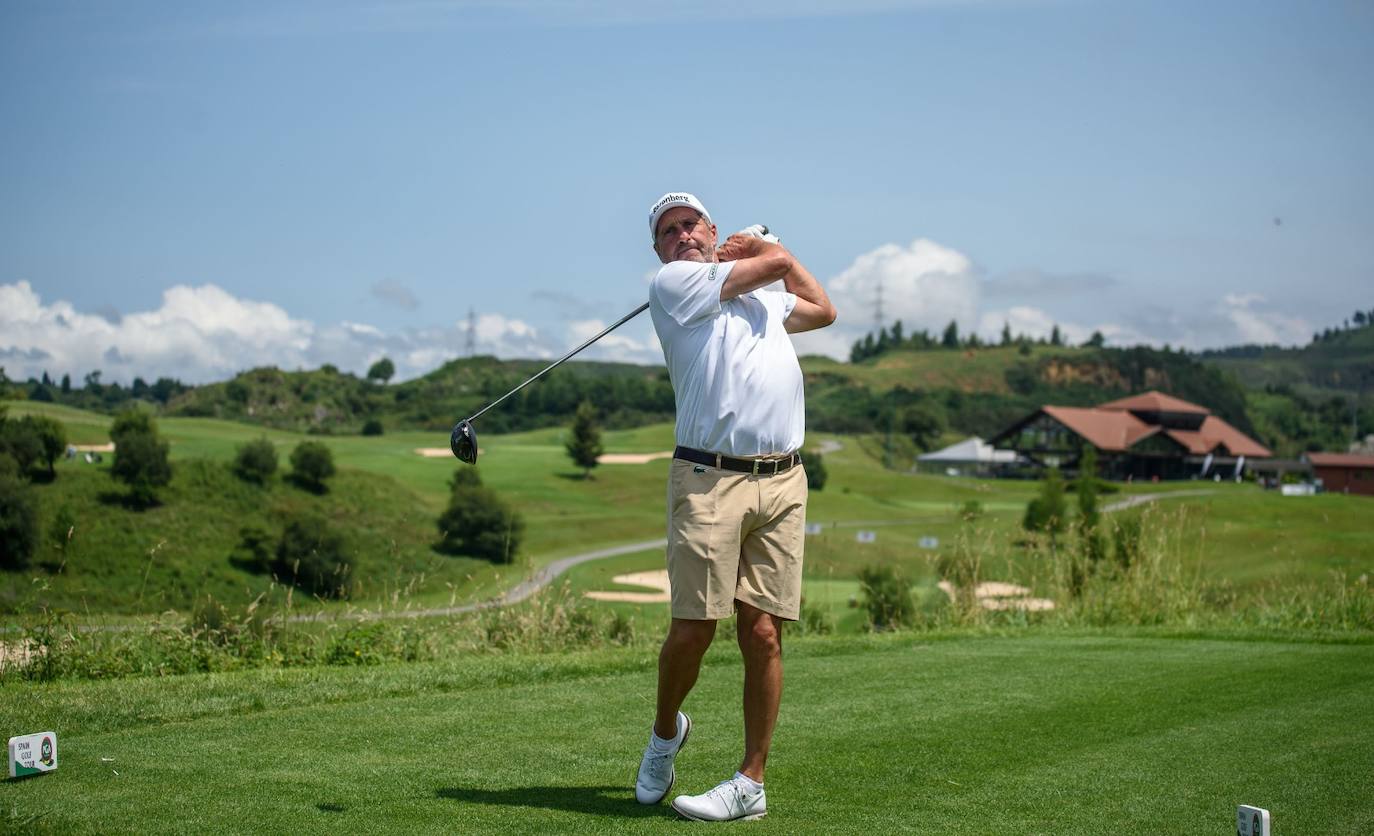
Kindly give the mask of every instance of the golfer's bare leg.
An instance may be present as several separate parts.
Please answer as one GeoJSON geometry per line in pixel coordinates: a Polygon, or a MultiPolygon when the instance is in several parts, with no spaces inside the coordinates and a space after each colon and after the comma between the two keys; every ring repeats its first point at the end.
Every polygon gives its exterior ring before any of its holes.
{"type": "Polygon", "coordinates": [[[656,715],[654,733],[664,740],[676,737],[677,713],[697,680],[703,656],[711,644],[716,627],[716,620],[699,621],[673,618],[660,653],[656,715]]]}
{"type": "Polygon", "coordinates": [[[743,700],[745,739],[745,755],[738,771],[756,781],[763,783],[765,766],[778,713],[783,681],[781,634],[781,619],[738,600],[738,639],[744,662],[745,674],[743,700]]]}

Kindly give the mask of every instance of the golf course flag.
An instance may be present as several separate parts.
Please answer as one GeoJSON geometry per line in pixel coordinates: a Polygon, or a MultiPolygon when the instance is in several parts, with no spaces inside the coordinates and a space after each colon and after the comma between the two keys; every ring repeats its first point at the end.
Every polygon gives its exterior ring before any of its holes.
{"type": "Polygon", "coordinates": [[[11,778],[33,775],[51,771],[57,769],[57,735],[52,731],[18,736],[9,738],[9,774],[11,778]]]}

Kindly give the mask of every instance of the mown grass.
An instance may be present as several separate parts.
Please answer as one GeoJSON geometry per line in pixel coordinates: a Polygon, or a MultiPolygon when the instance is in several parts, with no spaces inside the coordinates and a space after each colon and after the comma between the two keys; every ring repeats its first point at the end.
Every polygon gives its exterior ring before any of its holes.
{"type": "MultiPolygon", "coordinates": [[[[952,633],[793,641],[787,648],[787,689],[768,774],[769,817],[750,828],[759,832],[1168,833],[1228,832],[1238,802],[1270,808],[1277,833],[1357,833],[1374,828],[1374,802],[1366,777],[1374,771],[1374,726],[1361,722],[1374,681],[1374,644],[1182,639],[1054,631],[1013,637],[952,633]]],[[[556,654],[455,657],[423,664],[249,672],[112,682],[67,682],[29,688],[0,704],[0,724],[14,730],[56,729],[62,765],[55,774],[0,786],[0,814],[12,828],[41,832],[608,832],[674,832],[683,827],[666,807],[634,804],[631,780],[653,711],[654,653],[642,648],[556,654]]],[[[701,792],[736,768],[740,745],[738,656],[724,630],[687,705],[696,729],[678,764],[680,791],[701,792]]]]}

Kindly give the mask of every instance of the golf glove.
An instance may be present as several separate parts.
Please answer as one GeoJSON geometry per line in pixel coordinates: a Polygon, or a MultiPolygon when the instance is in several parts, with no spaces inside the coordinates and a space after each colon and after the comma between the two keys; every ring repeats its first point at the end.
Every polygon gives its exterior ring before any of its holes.
{"type": "Polygon", "coordinates": [[[736,234],[745,235],[750,237],[757,238],[769,243],[780,243],[779,237],[769,232],[767,226],[760,224],[755,224],[738,231],[736,234]]]}

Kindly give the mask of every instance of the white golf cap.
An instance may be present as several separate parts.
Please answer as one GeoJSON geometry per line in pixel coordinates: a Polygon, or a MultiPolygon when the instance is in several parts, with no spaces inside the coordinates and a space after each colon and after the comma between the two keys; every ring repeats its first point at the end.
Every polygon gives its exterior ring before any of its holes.
{"type": "Polygon", "coordinates": [[[656,240],[657,234],[657,225],[660,218],[667,210],[679,206],[688,207],[700,213],[707,223],[712,223],[709,213],[699,199],[690,193],[682,192],[669,192],[657,200],[651,207],[649,221],[651,240],[656,240]]]}

